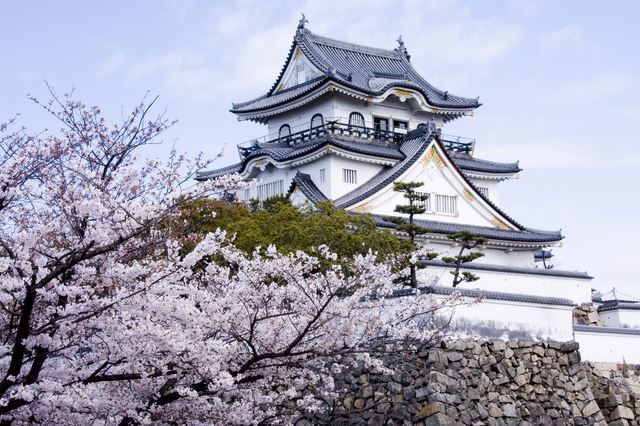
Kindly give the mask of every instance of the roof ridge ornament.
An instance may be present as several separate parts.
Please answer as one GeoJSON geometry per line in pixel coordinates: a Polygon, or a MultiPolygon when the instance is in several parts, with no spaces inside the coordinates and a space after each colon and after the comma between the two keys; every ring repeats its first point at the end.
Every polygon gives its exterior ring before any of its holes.
{"type": "Polygon", "coordinates": [[[297,27],[297,31],[298,33],[302,32],[305,28],[305,24],[309,22],[306,18],[305,14],[303,13],[301,13],[301,17],[298,23],[297,27]]]}
{"type": "Polygon", "coordinates": [[[398,44],[398,46],[393,50],[404,55],[408,62],[409,61],[410,61],[411,56],[410,56],[402,38],[402,35],[400,34],[397,40],[398,44]]]}

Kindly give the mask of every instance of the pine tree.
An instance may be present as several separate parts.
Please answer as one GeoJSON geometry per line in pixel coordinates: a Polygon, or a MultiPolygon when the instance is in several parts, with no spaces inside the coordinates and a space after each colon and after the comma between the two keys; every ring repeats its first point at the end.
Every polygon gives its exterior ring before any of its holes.
{"type": "Polygon", "coordinates": [[[463,253],[467,250],[471,250],[485,243],[487,239],[479,236],[468,231],[464,231],[448,235],[448,238],[461,246],[459,253],[453,257],[444,256],[442,259],[445,263],[455,264],[455,270],[449,272],[453,275],[453,288],[463,282],[472,282],[478,280],[478,276],[469,272],[460,272],[460,268],[462,264],[471,262],[476,259],[484,256],[484,253],[476,251],[465,254],[463,253]]]}
{"type": "MultiPolygon", "coordinates": [[[[425,202],[429,199],[429,194],[418,192],[415,189],[423,186],[423,182],[394,182],[394,191],[402,193],[404,197],[408,200],[408,204],[401,205],[397,205],[394,210],[395,212],[409,215],[408,219],[400,217],[385,217],[386,221],[394,223],[398,231],[406,233],[409,237],[412,244],[416,248],[415,240],[416,236],[429,232],[428,228],[422,227],[414,223],[414,215],[425,213],[426,209],[425,202]]],[[[410,269],[410,287],[417,288],[416,269],[416,264],[411,262],[410,269]]],[[[434,253],[428,253],[424,256],[430,260],[438,256],[434,253]]]]}

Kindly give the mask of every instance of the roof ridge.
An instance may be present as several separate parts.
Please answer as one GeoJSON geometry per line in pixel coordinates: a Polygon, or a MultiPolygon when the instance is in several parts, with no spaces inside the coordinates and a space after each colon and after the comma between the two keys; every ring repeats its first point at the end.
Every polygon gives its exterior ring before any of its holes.
{"type": "Polygon", "coordinates": [[[394,59],[401,60],[404,55],[392,49],[385,49],[369,46],[344,41],[316,34],[305,27],[302,32],[302,36],[307,36],[312,42],[316,43],[323,44],[342,49],[355,51],[372,55],[392,58],[394,59]]]}

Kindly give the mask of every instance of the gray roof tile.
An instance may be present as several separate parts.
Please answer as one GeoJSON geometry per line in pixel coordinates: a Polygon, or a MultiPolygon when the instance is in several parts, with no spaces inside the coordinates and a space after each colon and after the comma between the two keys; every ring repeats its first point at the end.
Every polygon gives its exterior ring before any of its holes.
{"type": "Polygon", "coordinates": [[[577,325],[577,324],[573,326],[573,330],[579,332],[587,332],[609,334],[617,334],[636,335],[640,335],[640,329],[636,328],[626,328],[610,327],[606,327],[583,325],[577,325]]]}
{"type": "MultiPolygon", "coordinates": [[[[566,278],[589,279],[589,280],[594,278],[585,272],[538,268],[524,267],[516,267],[501,265],[472,262],[461,265],[461,270],[471,270],[512,273],[531,275],[558,277],[566,278]]],[[[431,266],[447,268],[451,268],[454,266],[439,260],[425,260],[421,263],[427,266],[431,266]]]]}
{"type": "MultiPolygon", "coordinates": [[[[440,234],[448,234],[465,231],[471,232],[480,236],[491,239],[505,241],[523,242],[546,243],[556,242],[562,240],[563,236],[558,232],[536,231],[528,229],[516,230],[498,229],[500,228],[478,226],[428,220],[415,220],[415,223],[430,230],[431,233],[440,234]]],[[[383,216],[377,215],[373,215],[378,226],[392,228],[396,228],[395,224],[385,221],[383,216]]]]}
{"type": "Polygon", "coordinates": [[[326,196],[315,184],[309,174],[305,174],[298,171],[295,177],[293,178],[292,183],[287,193],[289,196],[294,191],[294,187],[298,187],[309,200],[313,203],[317,203],[330,200],[326,196]]]}
{"type": "Polygon", "coordinates": [[[472,157],[467,154],[449,152],[449,154],[456,165],[463,170],[466,171],[495,174],[511,174],[520,172],[522,170],[519,166],[519,162],[513,163],[503,163],[485,160],[472,157]]]}
{"type": "MultiPolygon", "coordinates": [[[[486,299],[517,302],[561,306],[575,306],[571,300],[562,298],[538,296],[525,294],[500,292],[481,290],[436,286],[428,286],[416,289],[421,293],[426,294],[451,295],[458,292],[462,297],[478,298],[482,297],[486,299]]],[[[414,289],[403,289],[395,291],[393,296],[400,297],[416,294],[414,289]]]]}
{"type": "Polygon", "coordinates": [[[598,312],[602,312],[607,311],[619,309],[640,310],[640,303],[625,302],[618,300],[610,300],[605,302],[597,308],[598,312]]]}
{"type": "Polygon", "coordinates": [[[234,104],[231,111],[235,113],[247,113],[267,109],[295,99],[319,87],[326,81],[331,80],[369,95],[379,95],[391,87],[408,88],[414,89],[422,93],[431,105],[451,109],[475,109],[481,105],[478,100],[454,95],[436,88],[423,79],[412,66],[407,57],[401,50],[390,50],[367,47],[319,36],[304,28],[300,28],[296,34],[287,59],[275,83],[266,95],[246,102],[234,104]],[[292,57],[295,47],[299,47],[305,55],[325,76],[279,92],[275,92],[292,57]]]}

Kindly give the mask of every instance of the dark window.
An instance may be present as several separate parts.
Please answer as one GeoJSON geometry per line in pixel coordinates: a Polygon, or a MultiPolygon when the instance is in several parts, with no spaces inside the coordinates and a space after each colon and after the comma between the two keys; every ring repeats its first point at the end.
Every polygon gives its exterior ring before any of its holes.
{"type": "Polygon", "coordinates": [[[283,142],[288,142],[289,138],[291,134],[291,129],[289,125],[285,124],[281,126],[279,130],[278,139],[283,142]]]}
{"type": "Polygon", "coordinates": [[[376,130],[380,130],[384,131],[388,130],[389,120],[385,118],[375,117],[374,118],[374,127],[376,130]]]}
{"type": "Polygon", "coordinates": [[[312,128],[323,126],[324,122],[323,121],[323,116],[320,114],[316,114],[312,117],[311,121],[310,128],[314,129],[312,128]]]}
{"type": "Polygon", "coordinates": [[[393,121],[394,132],[397,129],[407,130],[408,128],[408,123],[404,121],[394,120],[393,121]]]}
{"type": "Polygon", "coordinates": [[[364,116],[360,113],[356,112],[352,112],[349,117],[349,125],[352,126],[364,127],[365,125],[364,116]]]}

